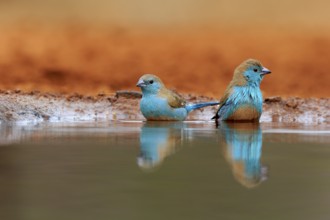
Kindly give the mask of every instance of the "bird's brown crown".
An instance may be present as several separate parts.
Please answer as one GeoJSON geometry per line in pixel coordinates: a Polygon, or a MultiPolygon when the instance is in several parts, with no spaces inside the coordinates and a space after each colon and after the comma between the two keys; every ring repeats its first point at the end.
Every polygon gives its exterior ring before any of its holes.
{"type": "Polygon", "coordinates": [[[164,85],[161,79],[155,75],[151,74],[147,74],[143,75],[140,79],[141,79],[146,82],[148,82],[152,81],[157,82],[163,85],[164,85]]]}
{"type": "Polygon", "coordinates": [[[243,74],[249,67],[253,66],[257,66],[262,67],[262,65],[260,61],[253,59],[248,59],[244,61],[235,69],[233,79],[231,83],[232,84],[236,85],[241,86],[245,85],[247,83],[246,79],[243,74]]]}

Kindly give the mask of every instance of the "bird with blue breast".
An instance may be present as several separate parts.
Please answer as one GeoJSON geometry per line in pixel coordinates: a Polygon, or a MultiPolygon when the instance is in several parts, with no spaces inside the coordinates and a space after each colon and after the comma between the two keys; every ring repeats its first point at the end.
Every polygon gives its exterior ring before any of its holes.
{"type": "Polygon", "coordinates": [[[218,102],[188,103],[187,103],[185,99],[175,92],[166,88],[164,84],[159,77],[151,74],[144,74],[138,81],[137,86],[141,88],[142,92],[142,98],[140,102],[140,109],[143,115],[147,120],[154,121],[180,121],[185,120],[190,112],[194,110],[208,106],[218,105],[220,103],[218,102]]]}
{"type": "Polygon", "coordinates": [[[241,122],[248,121],[259,122],[262,112],[263,99],[262,94],[260,88],[260,84],[264,77],[266,75],[271,73],[271,71],[263,66],[258,60],[252,59],[248,59],[242,63],[235,69],[234,73],[233,78],[220,101],[220,104],[215,116],[211,119],[216,119],[216,122],[221,121],[230,121],[241,122]]]}

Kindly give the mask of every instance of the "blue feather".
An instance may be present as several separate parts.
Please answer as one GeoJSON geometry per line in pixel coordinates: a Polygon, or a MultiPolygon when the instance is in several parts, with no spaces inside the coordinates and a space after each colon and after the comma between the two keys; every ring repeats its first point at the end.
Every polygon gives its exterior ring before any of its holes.
{"type": "Polygon", "coordinates": [[[143,115],[149,120],[169,120],[180,121],[185,120],[188,114],[188,112],[184,107],[180,108],[173,108],[169,106],[167,100],[159,97],[155,95],[147,95],[142,98],[140,104],[140,109],[143,115]]]}
{"type": "Polygon", "coordinates": [[[219,105],[219,102],[205,102],[201,103],[197,103],[191,104],[187,104],[185,107],[188,112],[201,108],[209,106],[219,105]]]}

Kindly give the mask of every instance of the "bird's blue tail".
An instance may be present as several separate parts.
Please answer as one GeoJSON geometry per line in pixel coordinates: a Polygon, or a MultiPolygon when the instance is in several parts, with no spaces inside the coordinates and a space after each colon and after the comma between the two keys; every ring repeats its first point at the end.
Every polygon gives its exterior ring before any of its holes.
{"type": "Polygon", "coordinates": [[[190,104],[186,105],[186,108],[188,112],[201,108],[209,106],[219,105],[219,102],[203,102],[205,103],[200,103],[190,104]]]}

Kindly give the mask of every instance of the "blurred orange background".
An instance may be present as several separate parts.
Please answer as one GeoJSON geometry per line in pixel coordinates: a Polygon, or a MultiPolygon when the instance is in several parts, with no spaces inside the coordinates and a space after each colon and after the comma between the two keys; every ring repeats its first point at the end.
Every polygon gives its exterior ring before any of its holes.
{"type": "Polygon", "coordinates": [[[265,96],[274,96],[329,97],[330,67],[330,14],[327,10],[330,6],[330,2],[319,0],[311,2],[306,0],[276,1],[250,1],[236,0],[230,1],[198,0],[194,1],[182,0],[155,1],[147,0],[136,1],[132,0],[127,1],[101,0],[91,1],[65,0],[32,0],[28,1],[20,0],[12,1],[0,0],[0,72],[1,76],[0,88],[4,90],[9,89],[36,90],[54,92],[76,92],[84,94],[110,93],[122,89],[136,90],[135,85],[139,77],[145,73],[153,73],[161,77],[167,86],[182,93],[191,93],[219,98],[231,79],[234,68],[247,58],[257,58],[273,72],[263,80],[262,87],[265,96]]]}

